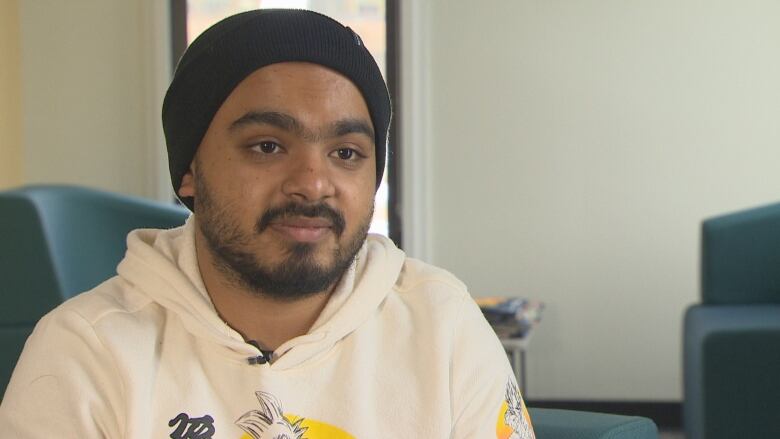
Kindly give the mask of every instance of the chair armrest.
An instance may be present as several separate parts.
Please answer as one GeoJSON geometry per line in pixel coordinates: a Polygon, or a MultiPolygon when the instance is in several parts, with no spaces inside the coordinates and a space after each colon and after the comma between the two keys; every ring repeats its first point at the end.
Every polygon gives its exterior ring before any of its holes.
{"type": "Polygon", "coordinates": [[[686,312],[684,326],[684,400],[683,411],[687,439],[747,437],[780,437],[780,419],[776,416],[780,407],[780,376],[777,372],[780,368],[780,305],[698,305],[690,307],[686,312]]]}
{"type": "Polygon", "coordinates": [[[658,439],[658,429],[652,420],[642,417],[567,410],[556,409],[530,408],[529,413],[537,439],[658,439]]]}

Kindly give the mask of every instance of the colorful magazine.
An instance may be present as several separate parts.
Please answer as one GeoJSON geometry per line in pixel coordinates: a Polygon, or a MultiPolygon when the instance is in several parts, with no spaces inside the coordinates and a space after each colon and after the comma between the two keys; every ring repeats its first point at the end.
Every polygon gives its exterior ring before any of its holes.
{"type": "Polygon", "coordinates": [[[515,297],[495,296],[476,298],[475,299],[488,322],[495,331],[499,338],[505,339],[512,338],[522,338],[526,336],[531,328],[535,327],[539,323],[544,305],[542,302],[515,297]]]}

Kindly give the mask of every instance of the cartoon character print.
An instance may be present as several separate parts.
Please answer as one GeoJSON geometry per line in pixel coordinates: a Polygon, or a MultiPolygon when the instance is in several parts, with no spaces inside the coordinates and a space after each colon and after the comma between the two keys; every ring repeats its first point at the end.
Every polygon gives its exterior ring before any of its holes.
{"type": "Polygon", "coordinates": [[[258,391],[255,394],[260,404],[260,409],[250,411],[241,416],[235,423],[239,427],[254,439],[307,439],[303,436],[308,427],[302,427],[301,424],[305,418],[298,418],[295,422],[291,422],[284,416],[282,407],[280,401],[274,396],[269,393],[258,391]]]}
{"type": "Polygon", "coordinates": [[[505,396],[507,407],[504,417],[504,421],[505,425],[511,428],[512,432],[508,439],[534,439],[535,436],[528,417],[519,389],[512,379],[510,378],[507,383],[505,396]]]}

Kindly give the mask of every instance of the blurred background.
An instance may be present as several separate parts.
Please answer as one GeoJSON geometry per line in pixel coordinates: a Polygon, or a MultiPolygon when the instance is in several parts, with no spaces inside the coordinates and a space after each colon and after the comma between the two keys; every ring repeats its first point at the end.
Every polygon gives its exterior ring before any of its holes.
{"type": "MultiPolygon", "coordinates": [[[[780,200],[780,2],[763,0],[728,1],[492,0],[366,1],[294,1],[296,7],[320,8],[355,27],[397,83],[391,88],[396,105],[395,168],[397,183],[388,215],[396,215],[401,244],[407,252],[452,271],[466,283],[474,296],[503,295],[532,298],[547,305],[529,349],[527,398],[532,401],[601,401],[679,404],[681,397],[681,325],[684,308],[698,300],[699,227],[703,218],[780,200]],[[382,44],[396,44],[395,57],[390,61],[382,44]]],[[[173,68],[174,9],[166,0],[1,0],[0,5],[0,189],[35,183],[71,183],[160,200],[172,200],[160,119],[161,102],[173,68]]],[[[217,7],[279,6],[279,2],[212,1],[190,5],[189,39],[222,14],[217,7]]],[[[387,190],[377,204],[387,210],[387,190]]]]}

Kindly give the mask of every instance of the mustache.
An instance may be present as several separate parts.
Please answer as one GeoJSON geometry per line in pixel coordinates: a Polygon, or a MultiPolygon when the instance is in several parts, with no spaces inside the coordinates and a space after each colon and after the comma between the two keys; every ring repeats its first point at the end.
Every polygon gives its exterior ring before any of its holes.
{"type": "Polygon", "coordinates": [[[261,233],[268,228],[273,221],[287,217],[300,216],[310,218],[323,218],[329,221],[335,234],[339,236],[344,232],[345,226],[345,220],[343,215],[335,209],[323,203],[308,205],[291,202],[281,206],[270,208],[261,216],[256,225],[256,232],[261,233]]]}

